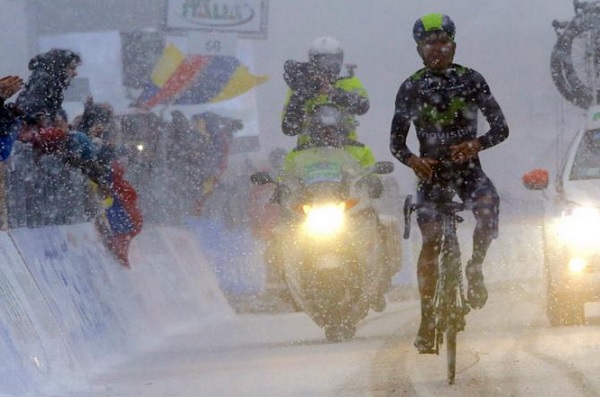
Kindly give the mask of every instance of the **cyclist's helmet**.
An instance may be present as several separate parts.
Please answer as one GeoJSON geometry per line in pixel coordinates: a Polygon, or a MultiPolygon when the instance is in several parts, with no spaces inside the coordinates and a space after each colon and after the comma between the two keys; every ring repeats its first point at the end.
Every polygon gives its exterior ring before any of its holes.
{"type": "Polygon", "coordinates": [[[413,29],[413,36],[416,42],[418,43],[428,36],[431,33],[438,31],[446,32],[448,36],[454,40],[456,31],[454,23],[449,16],[438,13],[431,13],[433,14],[428,14],[418,19],[415,23],[413,29]]]}
{"type": "Polygon", "coordinates": [[[309,61],[320,70],[332,76],[336,76],[340,74],[342,69],[344,55],[343,50],[338,40],[334,38],[326,36],[322,36],[314,40],[311,45],[309,51],[309,61]]]}

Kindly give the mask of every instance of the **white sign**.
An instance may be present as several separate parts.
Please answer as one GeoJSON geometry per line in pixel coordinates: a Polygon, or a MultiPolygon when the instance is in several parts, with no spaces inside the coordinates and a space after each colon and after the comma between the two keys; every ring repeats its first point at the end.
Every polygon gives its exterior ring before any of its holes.
{"type": "Polygon", "coordinates": [[[169,29],[215,31],[222,32],[233,32],[243,37],[262,38],[266,37],[268,6],[268,0],[168,0],[166,27],[169,29]]]}
{"type": "Polygon", "coordinates": [[[195,55],[219,55],[236,56],[237,48],[237,37],[235,33],[213,33],[191,32],[188,36],[188,54],[195,55]]]}

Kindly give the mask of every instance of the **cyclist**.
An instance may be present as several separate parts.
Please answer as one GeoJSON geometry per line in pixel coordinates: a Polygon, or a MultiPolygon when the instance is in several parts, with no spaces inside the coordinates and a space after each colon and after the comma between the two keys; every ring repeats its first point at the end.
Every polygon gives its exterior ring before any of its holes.
{"type": "Polygon", "coordinates": [[[509,131],[504,115],[484,78],[475,70],[453,63],[456,46],[455,40],[455,24],[446,14],[428,14],[418,19],[413,26],[413,36],[417,44],[417,50],[425,66],[403,82],[397,94],[391,129],[390,146],[391,152],[398,160],[412,169],[418,178],[417,199],[426,206],[419,211],[417,217],[423,240],[417,266],[418,283],[421,302],[421,322],[414,346],[422,353],[431,352],[434,344],[434,326],[433,299],[438,273],[438,258],[440,251],[441,219],[430,204],[450,200],[456,193],[463,202],[470,204],[477,222],[473,235],[473,254],[466,266],[467,286],[467,299],[472,308],[478,309],[484,307],[488,296],[482,272],[482,264],[489,246],[498,233],[499,196],[492,182],[484,172],[478,156],[480,151],[493,147],[506,139],[509,131]],[[413,154],[406,143],[411,121],[414,125],[419,145],[419,155],[413,154]],[[489,131],[477,137],[477,110],[482,112],[490,126],[489,131]]]}
{"type": "Polygon", "coordinates": [[[310,135],[306,130],[312,113],[317,106],[327,103],[334,103],[348,115],[346,122],[351,128],[349,138],[357,140],[355,128],[356,124],[355,116],[364,114],[369,110],[370,104],[367,92],[358,78],[354,75],[352,67],[349,74],[342,74],[344,53],[340,43],[335,38],[324,36],[314,40],[309,49],[309,62],[300,62],[289,60],[284,64],[284,78],[289,87],[282,117],[282,129],[285,135],[292,136],[298,136],[297,144],[300,145],[310,140],[310,135]]]}

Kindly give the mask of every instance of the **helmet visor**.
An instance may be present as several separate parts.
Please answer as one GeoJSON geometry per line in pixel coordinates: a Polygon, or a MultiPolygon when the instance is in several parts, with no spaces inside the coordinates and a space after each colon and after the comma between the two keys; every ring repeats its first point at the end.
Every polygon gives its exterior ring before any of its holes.
{"type": "Polygon", "coordinates": [[[343,61],[343,54],[339,53],[340,54],[317,54],[311,55],[311,60],[314,65],[321,71],[330,75],[338,75],[341,73],[343,61]]]}

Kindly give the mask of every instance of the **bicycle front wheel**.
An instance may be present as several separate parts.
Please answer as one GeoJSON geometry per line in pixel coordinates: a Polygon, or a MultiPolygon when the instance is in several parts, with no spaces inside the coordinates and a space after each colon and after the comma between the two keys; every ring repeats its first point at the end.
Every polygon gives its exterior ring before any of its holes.
{"type": "Polygon", "coordinates": [[[447,364],[448,384],[453,385],[455,381],[456,369],[456,363],[457,341],[457,331],[451,327],[446,331],[447,355],[447,364]]]}

